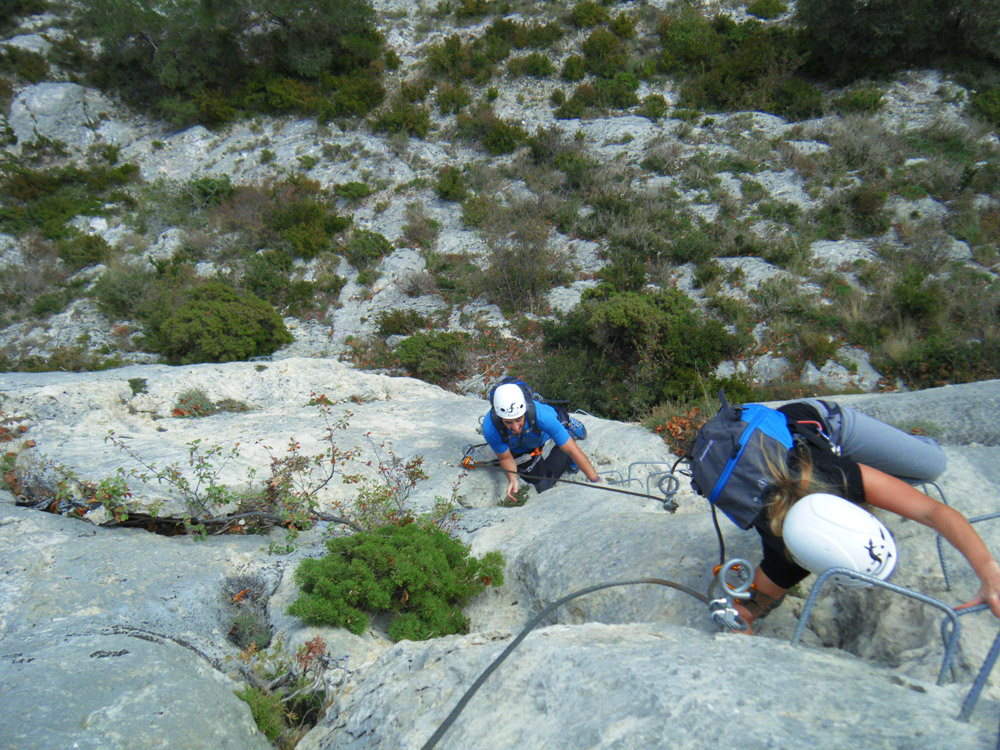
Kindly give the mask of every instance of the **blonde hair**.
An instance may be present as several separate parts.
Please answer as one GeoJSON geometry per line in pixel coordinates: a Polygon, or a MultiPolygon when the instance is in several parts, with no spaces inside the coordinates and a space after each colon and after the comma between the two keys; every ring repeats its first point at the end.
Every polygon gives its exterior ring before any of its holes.
{"type": "Polygon", "coordinates": [[[806,495],[819,492],[826,492],[834,494],[843,494],[828,483],[817,478],[814,471],[811,454],[807,451],[800,451],[799,471],[793,473],[788,464],[787,457],[776,457],[765,453],[765,461],[771,477],[771,483],[768,496],[767,506],[770,529],[774,535],[781,537],[784,520],[788,512],[795,503],[806,495]]]}

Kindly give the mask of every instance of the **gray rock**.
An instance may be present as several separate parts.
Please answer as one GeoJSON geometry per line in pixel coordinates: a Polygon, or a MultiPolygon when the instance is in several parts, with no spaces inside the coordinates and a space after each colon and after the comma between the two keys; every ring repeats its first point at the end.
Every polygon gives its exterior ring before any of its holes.
{"type": "Polygon", "coordinates": [[[83,152],[97,140],[96,128],[101,121],[113,113],[114,106],[110,99],[99,92],[73,83],[39,83],[27,88],[17,95],[10,105],[9,124],[20,145],[31,144],[42,138],[58,142],[83,152]]]}
{"type": "MultiPolygon", "coordinates": [[[[36,444],[18,457],[44,455],[74,468],[84,481],[104,478],[127,461],[102,439],[109,428],[129,438],[137,453],[183,464],[191,439],[246,446],[238,461],[219,476],[229,486],[245,486],[248,467],[266,473],[268,454],[295,438],[308,456],[322,445],[310,394],[321,393],[354,413],[340,445],[359,445],[358,469],[389,445],[399,457],[421,456],[427,476],[406,500],[415,511],[428,510],[438,496],[458,501],[450,527],[478,555],[498,549],[506,558],[505,582],[469,603],[470,634],[427,642],[390,644],[379,621],[358,637],[336,628],[307,628],[284,611],[297,594],[291,575],[298,560],[323,553],[323,525],[302,534],[298,551],[287,557],[268,557],[260,537],[163,537],[137,529],[112,529],[12,505],[0,492],[0,676],[8,710],[0,720],[0,744],[21,747],[181,747],[266,747],[239,700],[224,585],[231,576],[254,576],[270,599],[266,612],[277,637],[293,647],[318,637],[349,662],[345,688],[300,747],[407,747],[426,740],[470,685],[528,621],[565,595],[602,583],[663,579],[706,593],[719,550],[706,502],[681,481],[674,514],[664,511],[658,480],[675,460],[661,438],[640,427],[580,415],[590,433],[581,446],[618,493],[564,483],[516,508],[497,508],[506,481],[485,468],[460,475],[458,461],[487,407],[484,399],[458,396],[418,381],[356,372],[333,360],[287,359],[269,362],[181,367],[139,366],[93,373],[0,373],[0,409],[23,424],[36,444]],[[210,399],[237,398],[252,410],[191,420],[170,417],[178,393],[199,388],[210,399]],[[27,713],[45,718],[30,731],[19,717],[27,713]]],[[[750,735],[778,747],[993,747],[998,690],[992,677],[969,724],[953,720],[997,628],[990,617],[965,618],[952,684],[934,685],[942,661],[939,614],[908,598],[877,591],[825,590],[797,649],[787,646],[807,594],[808,580],[749,638],[717,634],[704,602],[680,589],[646,582],[608,587],[575,598],[550,613],[485,684],[443,739],[441,747],[469,747],[488,731],[491,742],[534,748],[618,747],[703,747],[707,735],[730,744],[750,735]]],[[[944,442],[950,465],[939,489],[968,518],[991,511],[992,488],[1000,479],[1000,438],[990,405],[1000,399],[1000,381],[901,394],[847,396],[837,399],[903,427],[922,426],[944,442]]],[[[939,557],[932,530],[894,517],[886,518],[902,554],[893,582],[945,602],[966,601],[978,585],[968,566],[947,544],[939,557]]],[[[757,560],[758,537],[724,522],[721,529],[728,555],[757,560]]],[[[1000,543],[1000,527],[976,526],[991,549],[1000,543]]],[[[350,503],[350,489],[341,486],[321,500],[350,503]]],[[[135,485],[137,497],[156,489],[135,485]]]]}

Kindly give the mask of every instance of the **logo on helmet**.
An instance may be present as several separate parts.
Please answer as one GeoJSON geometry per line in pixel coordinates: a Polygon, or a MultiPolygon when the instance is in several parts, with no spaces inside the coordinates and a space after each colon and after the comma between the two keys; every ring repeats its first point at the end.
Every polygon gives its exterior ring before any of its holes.
{"type": "MultiPolygon", "coordinates": [[[[890,576],[895,566],[897,552],[895,543],[887,528],[869,512],[843,498],[824,493],[815,493],[802,498],[789,510],[783,525],[783,537],[790,554],[798,564],[818,575],[832,568],[844,568],[884,580],[890,576]]],[[[862,587],[870,584],[847,576],[834,576],[842,585],[862,587]]]]}

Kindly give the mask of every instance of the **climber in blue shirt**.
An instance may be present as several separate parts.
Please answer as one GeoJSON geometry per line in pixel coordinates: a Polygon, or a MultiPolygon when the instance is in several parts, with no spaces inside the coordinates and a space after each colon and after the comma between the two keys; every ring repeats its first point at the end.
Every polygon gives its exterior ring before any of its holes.
{"type": "Polygon", "coordinates": [[[599,484],[602,480],[574,439],[586,439],[586,429],[579,420],[564,414],[566,425],[560,420],[560,414],[553,406],[535,400],[527,386],[517,382],[503,382],[491,394],[491,409],[483,421],[483,436],[493,451],[497,453],[500,467],[506,472],[508,480],[507,496],[512,502],[518,489],[518,471],[539,493],[551,488],[559,477],[568,471],[582,470],[590,482],[599,484]],[[550,438],[559,450],[551,449],[547,457],[542,458],[542,447],[550,438]]]}

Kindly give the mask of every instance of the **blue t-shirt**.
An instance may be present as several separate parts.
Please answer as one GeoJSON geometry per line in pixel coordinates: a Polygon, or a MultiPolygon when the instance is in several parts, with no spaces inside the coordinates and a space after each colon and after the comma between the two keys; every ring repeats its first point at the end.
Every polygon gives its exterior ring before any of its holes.
{"type": "Polygon", "coordinates": [[[557,446],[563,446],[570,437],[564,426],[559,422],[556,411],[552,406],[535,401],[535,430],[529,430],[526,424],[520,435],[509,434],[506,443],[494,425],[489,412],[483,420],[483,436],[491,448],[499,455],[509,450],[516,455],[528,452],[544,444],[548,439],[552,439],[557,446]]]}

